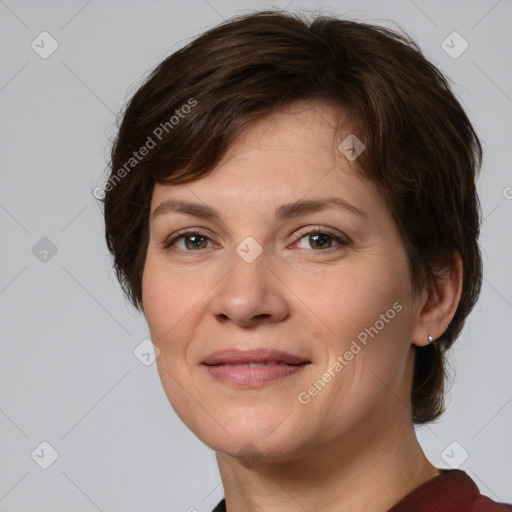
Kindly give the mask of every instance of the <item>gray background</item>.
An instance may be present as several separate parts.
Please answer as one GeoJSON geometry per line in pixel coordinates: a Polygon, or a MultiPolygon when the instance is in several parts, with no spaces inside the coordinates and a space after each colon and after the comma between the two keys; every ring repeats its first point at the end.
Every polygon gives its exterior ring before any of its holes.
{"type": "MultiPolygon", "coordinates": [[[[269,6],[319,9],[393,27],[393,19],[418,41],[428,57],[449,77],[484,143],[486,155],[479,184],[484,217],[481,241],[486,269],[481,299],[455,348],[452,360],[456,380],[450,391],[448,410],[440,421],[417,431],[429,459],[439,467],[461,467],[492,499],[512,502],[512,342],[512,287],[510,225],[512,214],[512,178],[510,158],[512,99],[512,31],[512,0],[452,1],[284,1],[271,4],[230,0],[148,1],[72,1],[0,0],[0,125],[1,155],[0,221],[3,240],[0,264],[1,355],[0,364],[0,511],[168,511],[209,511],[224,496],[213,452],[184,427],[171,408],[162,389],[155,364],[145,366],[132,352],[149,334],[143,317],[127,306],[111,270],[111,262],[104,243],[102,213],[91,191],[104,181],[110,139],[115,132],[115,114],[151,68],[198,33],[235,14],[269,6]],[[467,50],[455,59],[447,53],[441,43],[455,30],[470,44],[467,50]],[[32,40],[48,51],[51,41],[38,36],[45,30],[58,42],[58,49],[45,60],[31,46],[32,40]],[[59,455],[46,470],[39,466],[51,462],[51,449],[41,442],[46,441],[59,455]]],[[[448,44],[460,50],[460,41],[448,44]]]]}

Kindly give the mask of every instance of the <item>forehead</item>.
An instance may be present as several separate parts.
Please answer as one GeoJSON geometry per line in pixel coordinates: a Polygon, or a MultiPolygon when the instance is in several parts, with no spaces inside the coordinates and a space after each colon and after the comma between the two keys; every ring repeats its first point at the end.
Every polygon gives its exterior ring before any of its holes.
{"type": "Polygon", "coordinates": [[[361,188],[368,180],[363,178],[355,160],[346,157],[344,142],[352,136],[350,122],[339,108],[319,102],[299,102],[274,112],[248,124],[233,142],[213,170],[194,181],[186,184],[168,186],[156,184],[153,198],[153,204],[172,193],[179,194],[193,189],[203,194],[211,191],[220,196],[239,193],[247,200],[248,195],[265,192],[270,195],[278,188],[280,194],[299,197],[318,192],[325,194],[335,188],[361,188]]]}
{"type": "Polygon", "coordinates": [[[337,160],[338,154],[334,151],[343,138],[352,132],[350,120],[341,108],[322,102],[309,100],[294,103],[283,107],[248,124],[231,145],[226,154],[226,159],[242,152],[257,151],[270,151],[285,153],[286,159],[293,159],[294,155],[305,157],[308,153],[316,158],[328,156],[337,160]]]}

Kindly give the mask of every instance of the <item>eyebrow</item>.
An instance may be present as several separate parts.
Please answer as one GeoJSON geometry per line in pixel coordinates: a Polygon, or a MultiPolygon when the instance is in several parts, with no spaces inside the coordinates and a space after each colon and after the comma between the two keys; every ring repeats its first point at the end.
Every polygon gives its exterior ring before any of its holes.
{"type": "MultiPolygon", "coordinates": [[[[346,201],[340,198],[333,197],[325,199],[297,200],[298,201],[281,205],[276,211],[275,218],[276,222],[281,220],[293,218],[306,214],[320,211],[332,208],[337,208],[345,210],[365,220],[369,220],[369,216],[367,212],[358,208],[346,201]]],[[[214,208],[198,203],[188,202],[176,200],[165,200],[157,206],[150,216],[150,220],[154,219],[158,216],[171,212],[191,216],[221,221],[221,216],[214,208]]]]}

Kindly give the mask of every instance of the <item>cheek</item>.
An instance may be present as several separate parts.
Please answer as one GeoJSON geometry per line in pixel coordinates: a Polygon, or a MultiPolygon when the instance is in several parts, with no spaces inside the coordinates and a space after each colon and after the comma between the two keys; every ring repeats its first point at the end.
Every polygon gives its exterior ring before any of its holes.
{"type": "Polygon", "coordinates": [[[313,281],[302,288],[301,296],[309,297],[307,302],[335,335],[345,339],[348,335],[355,336],[377,323],[378,331],[384,331],[383,326],[387,327],[397,319],[400,315],[396,310],[401,308],[397,305],[393,310],[393,303],[398,302],[403,307],[408,288],[403,280],[390,277],[404,272],[399,269],[385,268],[376,268],[371,265],[356,264],[344,267],[342,271],[330,274],[329,279],[324,279],[324,286],[318,286],[318,282],[313,281]],[[380,320],[383,314],[385,319],[380,320]]]}
{"type": "Polygon", "coordinates": [[[188,386],[189,381],[187,372],[186,357],[190,334],[192,330],[193,316],[203,294],[192,283],[188,284],[176,274],[169,271],[148,258],[142,281],[142,293],[145,317],[150,333],[151,340],[158,348],[160,352],[156,360],[156,364],[163,388],[170,403],[180,417],[190,428],[195,428],[187,414],[190,413],[189,394],[183,392],[188,386]]]}
{"type": "Polygon", "coordinates": [[[343,373],[344,377],[338,381],[349,381],[356,388],[373,384],[380,385],[378,378],[394,386],[398,384],[398,375],[407,355],[411,327],[410,292],[407,267],[390,264],[374,266],[370,264],[351,268],[337,276],[332,276],[322,294],[315,292],[312,303],[323,324],[328,327],[328,333],[324,328],[324,340],[327,334],[329,356],[327,369],[334,370],[333,365],[338,360],[337,374],[343,373]],[[371,369],[378,377],[369,379],[371,369]]]}
{"type": "Polygon", "coordinates": [[[182,339],[176,334],[180,333],[186,323],[187,315],[193,314],[193,306],[200,301],[201,293],[191,283],[187,286],[176,274],[155,263],[149,257],[146,264],[142,281],[142,295],[144,307],[144,313],[153,341],[162,351],[172,350],[178,348],[172,341],[182,339]]]}

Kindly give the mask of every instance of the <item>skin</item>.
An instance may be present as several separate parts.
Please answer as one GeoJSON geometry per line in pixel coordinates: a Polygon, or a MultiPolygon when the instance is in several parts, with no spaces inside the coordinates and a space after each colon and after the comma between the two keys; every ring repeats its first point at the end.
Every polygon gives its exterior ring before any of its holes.
{"type": "Polygon", "coordinates": [[[299,103],[249,124],[211,174],[188,184],[155,186],[150,211],[167,199],[197,202],[217,209],[221,221],[168,212],[152,218],[143,281],[144,312],[153,342],[160,349],[157,365],[163,387],[175,411],[196,436],[215,451],[223,483],[228,511],[289,511],[304,510],[384,512],[420,484],[438,475],[438,471],[426,458],[416,438],[411,419],[410,391],[412,384],[414,354],[413,345],[425,345],[429,334],[436,340],[449,325],[460,297],[462,270],[458,255],[434,288],[413,294],[404,242],[377,185],[358,174],[356,161],[349,161],[336,147],[351,131],[340,110],[321,103],[299,103]],[[277,348],[306,358],[312,362],[294,375],[249,390],[216,381],[201,363],[210,352],[225,348],[247,349],[256,347],[277,348]],[[306,391],[344,354],[364,329],[374,325],[396,302],[402,307],[355,356],[305,405],[298,400],[299,393],[306,391]],[[338,196],[367,214],[363,218],[345,209],[331,208],[275,223],[274,212],[280,205],[302,199],[319,199],[338,196]],[[250,235],[264,251],[250,264],[235,250],[250,235]],[[165,250],[163,244],[184,228],[197,228],[205,238],[181,238],[165,250]],[[349,240],[347,245],[329,237],[323,245],[314,236],[305,234],[315,227],[349,240]]]}

